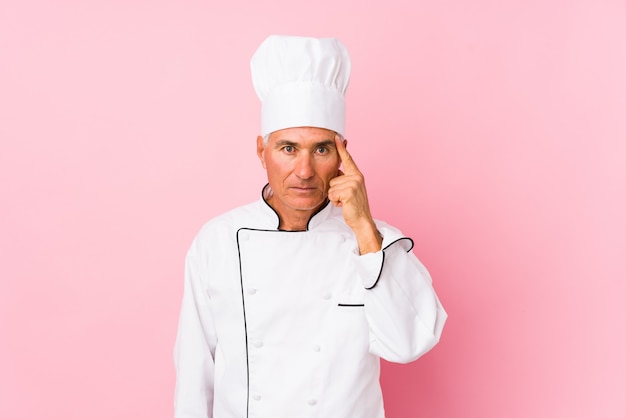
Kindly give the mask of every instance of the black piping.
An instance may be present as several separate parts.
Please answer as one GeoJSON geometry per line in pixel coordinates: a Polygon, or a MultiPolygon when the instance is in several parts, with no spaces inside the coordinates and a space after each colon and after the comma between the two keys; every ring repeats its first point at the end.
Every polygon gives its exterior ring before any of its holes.
{"type": "Polygon", "coordinates": [[[378,274],[377,278],[373,285],[370,287],[366,287],[366,290],[370,290],[374,288],[377,284],[379,281],[382,274],[385,258],[385,250],[386,250],[394,244],[402,240],[409,240],[411,244],[410,248],[407,251],[407,253],[411,251],[412,250],[414,246],[414,242],[411,238],[407,237],[402,237],[392,242],[384,248],[382,250],[382,256],[383,258],[381,264],[380,270],[378,274]]]}
{"type": "Polygon", "coordinates": [[[410,241],[411,245],[407,251],[406,251],[407,253],[411,251],[414,247],[414,240],[409,237],[402,237],[392,242],[383,249],[383,251],[387,249],[396,243],[403,240],[407,240],[410,241]]]}
{"type": "MultiPolygon", "coordinates": [[[[244,230],[248,231],[269,232],[306,232],[304,231],[294,231],[272,230],[252,228],[243,227],[236,230],[236,238],[238,254],[240,278],[241,293],[244,324],[245,345],[246,359],[246,387],[247,391],[246,402],[246,417],[249,417],[250,384],[249,354],[249,350],[247,330],[246,310],[245,305],[245,294],[244,290],[243,277],[241,253],[239,238],[239,233],[244,230]]],[[[322,206],[322,210],[328,203],[327,201],[326,205],[322,206]]],[[[319,212],[319,211],[312,215],[312,217],[319,212]]],[[[266,204],[268,203],[263,199],[266,204]]],[[[308,229],[308,223],[307,225],[307,231],[308,229]]]]}
{"type": "Polygon", "coordinates": [[[370,290],[374,288],[377,284],[379,282],[380,278],[381,277],[385,259],[385,253],[383,248],[382,253],[382,257],[381,266],[377,277],[376,280],[372,286],[364,288],[367,290],[370,290]]]}
{"type": "MultiPolygon", "coordinates": [[[[278,220],[278,225],[276,226],[276,230],[284,232],[303,232],[301,231],[288,231],[279,229],[280,225],[280,217],[277,211],[269,204],[265,198],[265,190],[270,186],[268,182],[262,189],[261,197],[264,203],[273,211],[276,216],[278,220]]],[[[311,216],[307,222],[307,225],[305,231],[309,231],[309,225],[312,219],[325,208],[330,202],[327,198],[325,203],[320,206],[311,216]]],[[[269,231],[271,230],[257,229],[252,229],[250,230],[265,231],[269,231]]],[[[247,228],[241,228],[244,229],[249,229],[247,228]]]]}
{"type": "Polygon", "coordinates": [[[246,405],[246,417],[250,416],[249,415],[249,401],[250,397],[249,382],[250,378],[249,361],[249,350],[248,346],[247,325],[246,317],[245,300],[243,281],[242,266],[241,257],[241,253],[239,241],[239,233],[243,228],[236,231],[236,238],[238,254],[240,275],[241,290],[242,296],[242,304],[244,324],[245,347],[246,355],[246,384],[247,388],[246,405]]]}
{"type": "Polygon", "coordinates": [[[265,190],[269,187],[269,183],[268,183],[262,188],[261,197],[263,201],[274,213],[275,214],[278,221],[276,228],[277,231],[280,225],[280,217],[274,208],[269,204],[265,198],[265,190]]]}

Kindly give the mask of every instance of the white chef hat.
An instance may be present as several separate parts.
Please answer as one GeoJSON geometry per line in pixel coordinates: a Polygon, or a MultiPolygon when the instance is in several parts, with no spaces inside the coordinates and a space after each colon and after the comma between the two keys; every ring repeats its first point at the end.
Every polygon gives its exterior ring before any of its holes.
{"type": "Polygon", "coordinates": [[[256,92],[262,103],[262,122],[261,131],[262,137],[277,130],[293,127],[309,126],[329,129],[343,135],[345,131],[345,95],[349,82],[351,63],[347,50],[340,41],[334,38],[315,38],[271,35],[261,44],[251,59],[252,80],[256,92]]]}

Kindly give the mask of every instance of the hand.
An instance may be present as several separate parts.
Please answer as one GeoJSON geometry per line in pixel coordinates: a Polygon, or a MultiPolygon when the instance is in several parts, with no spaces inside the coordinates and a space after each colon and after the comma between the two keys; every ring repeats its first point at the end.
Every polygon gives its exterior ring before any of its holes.
{"type": "Polygon", "coordinates": [[[363,175],[347,150],[344,142],[339,135],[335,135],[335,145],[342,163],[344,171],[338,170],[338,176],[330,180],[330,187],[328,193],[328,197],[332,204],[342,209],[345,222],[355,233],[361,254],[379,251],[382,244],[382,238],[377,229],[370,211],[363,175]]]}

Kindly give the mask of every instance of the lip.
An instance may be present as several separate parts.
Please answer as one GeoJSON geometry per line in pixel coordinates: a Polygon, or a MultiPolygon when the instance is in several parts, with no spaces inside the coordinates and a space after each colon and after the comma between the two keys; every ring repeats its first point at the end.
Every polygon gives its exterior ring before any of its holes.
{"type": "Polygon", "coordinates": [[[315,187],[299,187],[293,186],[295,187],[291,187],[291,189],[297,192],[302,193],[309,193],[309,192],[317,190],[315,187]]]}

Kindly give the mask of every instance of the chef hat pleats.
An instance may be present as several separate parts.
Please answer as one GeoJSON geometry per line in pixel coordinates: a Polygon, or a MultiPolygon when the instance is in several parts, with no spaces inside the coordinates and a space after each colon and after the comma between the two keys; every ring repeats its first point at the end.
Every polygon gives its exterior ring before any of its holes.
{"type": "Polygon", "coordinates": [[[349,82],[351,63],[347,50],[340,41],[334,38],[315,38],[271,35],[261,44],[251,59],[252,80],[256,92],[262,103],[262,121],[261,132],[263,136],[278,130],[292,127],[309,126],[329,129],[344,136],[345,130],[345,95],[349,82]]]}

